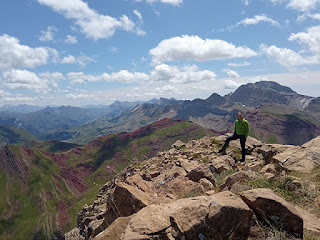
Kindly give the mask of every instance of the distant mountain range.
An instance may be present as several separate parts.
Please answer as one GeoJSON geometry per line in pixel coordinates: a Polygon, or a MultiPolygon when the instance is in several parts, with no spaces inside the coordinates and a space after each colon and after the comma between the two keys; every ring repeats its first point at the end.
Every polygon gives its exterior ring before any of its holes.
{"type": "Polygon", "coordinates": [[[320,130],[320,99],[298,94],[290,88],[271,81],[261,81],[240,86],[235,92],[224,96],[214,93],[206,99],[182,100],[160,98],[159,100],[153,99],[147,102],[121,102],[117,101],[111,105],[103,108],[83,108],[67,106],[55,107],[49,107],[33,112],[15,112],[9,111],[1,112],[0,125],[12,126],[24,128],[39,138],[45,140],[53,140],[64,141],[79,144],[84,144],[97,137],[111,133],[125,132],[135,130],[153,122],[165,118],[177,118],[187,120],[217,131],[232,131],[233,123],[239,110],[244,112],[246,117],[251,123],[251,135],[256,137],[260,140],[268,142],[275,142],[285,144],[302,144],[318,135],[320,130]],[[299,140],[293,140],[291,134],[303,134],[299,140]],[[272,129],[273,125],[278,126],[272,129]]]}

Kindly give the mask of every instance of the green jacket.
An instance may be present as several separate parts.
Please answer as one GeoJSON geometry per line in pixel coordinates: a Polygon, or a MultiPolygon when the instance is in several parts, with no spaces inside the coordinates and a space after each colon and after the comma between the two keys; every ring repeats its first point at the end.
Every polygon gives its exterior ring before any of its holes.
{"type": "Polygon", "coordinates": [[[235,122],[235,133],[239,135],[245,135],[246,137],[246,139],[249,133],[249,125],[248,121],[244,119],[241,121],[238,120],[238,118],[235,122]]]}

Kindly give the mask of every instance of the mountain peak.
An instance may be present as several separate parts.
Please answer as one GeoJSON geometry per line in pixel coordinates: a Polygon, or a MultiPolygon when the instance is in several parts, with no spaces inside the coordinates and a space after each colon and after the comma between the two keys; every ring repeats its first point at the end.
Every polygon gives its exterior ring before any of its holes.
{"type": "Polygon", "coordinates": [[[272,81],[261,81],[254,83],[250,83],[246,85],[252,86],[258,88],[269,90],[273,90],[277,92],[292,93],[297,93],[290,88],[282,85],[276,82],[272,81]]]}
{"type": "Polygon", "coordinates": [[[229,101],[234,102],[239,102],[244,105],[254,107],[256,107],[262,104],[269,103],[286,104],[294,107],[300,110],[304,109],[306,107],[304,103],[310,101],[311,97],[301,95],[292,90],[291,88],[284,86],[272,81],[261,81],[254,83],[249,83],[245,85],[240,86],[237,90],[228,97],[229,101]]]}

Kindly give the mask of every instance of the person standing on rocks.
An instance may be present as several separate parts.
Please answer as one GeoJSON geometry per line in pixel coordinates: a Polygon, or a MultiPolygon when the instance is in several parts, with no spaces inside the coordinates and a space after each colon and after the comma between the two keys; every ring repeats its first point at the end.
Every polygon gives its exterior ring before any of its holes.
{"type": "Polygon", "coordinates": [[[226,140],[223,146],[218,152],[218,153],[222,153],[225,154],[226,149],[228,146],[230,141],[240,139],[241,149],[242,154],[242,158],[240,161],[240,162],[244,162],[245,160],[245,143],[249,133],[249,125],[248,121],[243,118],[243,116],[242,112],[238,112],[237,115],[237,120],[235,121],[235,125],[234,134],[226,139],[226,140]]]}

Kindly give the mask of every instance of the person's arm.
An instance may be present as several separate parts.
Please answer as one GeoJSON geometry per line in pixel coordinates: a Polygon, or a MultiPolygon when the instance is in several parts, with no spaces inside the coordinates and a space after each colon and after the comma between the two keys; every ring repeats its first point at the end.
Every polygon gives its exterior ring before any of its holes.
{"type": "Polygon", "coordinates": [[[234,129],[234,133],[236,133],[237,120],[236,122],[235,120],[234,129]]]}
{"type": "Polygon", "coordinates": [[[247,139],[249,132],[249,124],[247,120],[245,126],[246,124],[246,130],[245,135],[247,139]]]}

